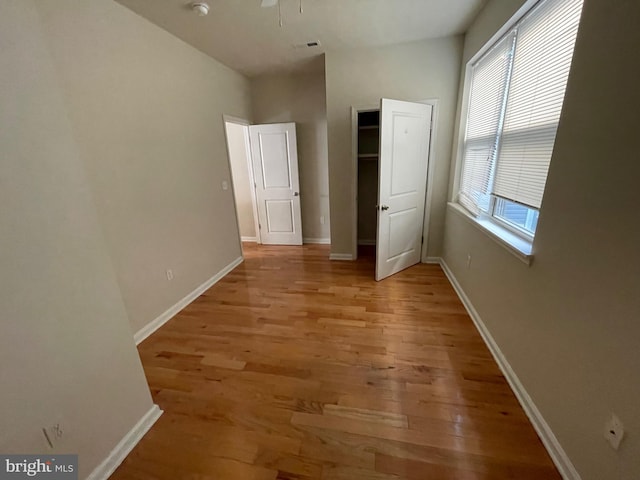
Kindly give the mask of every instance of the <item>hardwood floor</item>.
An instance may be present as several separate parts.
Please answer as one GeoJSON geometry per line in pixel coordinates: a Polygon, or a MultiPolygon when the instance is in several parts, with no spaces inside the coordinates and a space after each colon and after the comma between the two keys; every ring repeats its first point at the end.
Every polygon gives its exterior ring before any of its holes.
{"type": "Polygon", "coordinates": [[[372,259],[368,256],[355,262],[329,262],[327,246],[263,247],[246,244],[245,262],[140,345],[139,350],[153,397],[165,413],[111,478],[115,479],[271,480],[512,479],[561,479],[549,457],[439,265],[418,265],[376,284],[372,259]]]}

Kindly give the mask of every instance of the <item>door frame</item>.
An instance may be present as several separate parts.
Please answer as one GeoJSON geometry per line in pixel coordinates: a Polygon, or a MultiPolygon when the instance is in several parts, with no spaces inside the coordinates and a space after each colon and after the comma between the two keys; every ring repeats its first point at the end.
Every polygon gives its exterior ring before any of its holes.
{"type": "MultiPolygon", "coordinates": [[[[424,241],[421,247],[421,263],[428,263],[427,251],[429,235],[429,225],[433,206],[432,201],[435,145],[437,137],[437,130],[439,111],[439,99],[433,98],[432,99],[412,100],[396,99],[418,103],[432,105],[431,131],[430,142],[428,153],[428,161],[426,190],[425,201],[425,211],[423,221],[423,233],[424,241]]],[[[358,256],[358,203],[357,199],[358,193],[358,114],[362,112],[377,111],[381,110],[379,101],[377,105],[367,104],[369,105],[351,106],[352,160],[351,210],[352,214],[352,259],[356,260],[358,256]]]]}
{"type": "Polygon", "coordinates": [[[243,132],[247,161],[249,179],[251,183],[250,188],[256,243],[261,244],[257,205],[257,199],[255,189],[255,179],[252,161],[252,153],[249,136],[249,127],[251,123],[245,119],[225,114],[223,114],[223,126],[227,156],[231,180],[233,199],[236,212],[236,220],[240,241],[242,244],[242,237],[240,233],[240,228],[235,193],[235,180],[232,166],[226,124],[231,123],[243,126],[243,132]]]}

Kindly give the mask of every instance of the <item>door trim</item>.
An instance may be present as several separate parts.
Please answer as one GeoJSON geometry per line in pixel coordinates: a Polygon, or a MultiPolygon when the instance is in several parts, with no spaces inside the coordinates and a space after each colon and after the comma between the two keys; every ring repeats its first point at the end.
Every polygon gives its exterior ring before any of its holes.
{"type": "Polygon", "coordinates": [[[439,99],[428,99],[416,102],[431,105],[432,109],[431,128],[430,143],[428,151],[428,155],[429,161],[427,171],[427,178],[425,204],[425,212],[423,222],[423,233],[424,241],[422,245],[421,258],[421,263],[428,263],[428,258],[427,254],[430,229],[430,223],[433,206],[432,200],[433,194],[433,181],[435,165],[435,147],[437,136],[437,132],[439,109],[439,99]]]}
{"type": "MultiPolygon", "coordinates": [[[[434,98],[414,101],[402,99],[402,100],[431,105],[432,110],[430,144],[428,151],[428,155],[429,161],[427,171],[427,177],[425,201],[425,212],[423,220],[423,233],[424,241],[421,247],[421,253],[420,257],[422,263],[427,263],[427,255],[429,235],[429,227],[433,205],[432,203],[433,185],[433,180],[435,164],[435,147],[437,135],[437,129],[439,113],[439,99],[434,98]]],[[[356,260],[358,255],[358,204],[357,200],[358,190],[358,113],[370,111],[380,111],[380,103],[376,105],[371,104],[351,107],[352,180],[351,189],[352,233],[352,242],[351,255],[353,260],[356,260]]]]}

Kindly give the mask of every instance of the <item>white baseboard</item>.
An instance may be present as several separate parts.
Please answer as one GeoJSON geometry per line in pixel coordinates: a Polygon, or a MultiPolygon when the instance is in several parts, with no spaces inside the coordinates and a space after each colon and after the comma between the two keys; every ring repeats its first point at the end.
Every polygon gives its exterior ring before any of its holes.
{"type": "Polygon", "coordinates": [[[422,263],[431,264],[436,264],[441,265],[442,263],[441,258],[439,257],[426,257],[426,260],[422,263]]]}
{"type": "Polygon", "coordinates": [[[357,243],[360,245],[367,246],[376,245],[376,240],[374,239],[358,239],[357,243]]]}
{"type": "Polygon", "coordinates": [[[163,325],[208,289],[220,280],[243,261],[243,257],[239,257],[232,262],[212,277],[206,281],[155,319],[143,327],[133,336],[137,346],[139,344],[163,325]]]}
{"type": "Polygon", "coordinates": [[[250,242],[257,243],[258,240],[256,236],[241,236],[241,241],[244,242],[250,242]]]}
{"type": "Polygon", "coordinates": [[[554,463],[565,480],[581,480],[580,476],[551,429],[527,392],[477,312],[451,270],[442,258],[439,263],[467,311],[518,400],[539,436],[554,463]]]}
{"type": "Polygon", "coordinates": [[[303,238],[303,243],[306,244],[318,244],[327,245],[331,243],[331,242],[330,238],[314,238],[307,237],[303,238]]]}
{"type": "Polygon", "coordinates": [[[127,456],[139,442],[164,412],[155,403],[147,412],[125,436],[121,440],[110,453],[101,464],[96,467],[87,478],[87,480],[107,480],[112,473],[119,467],[127,456]]]}
{"type": "Polygon", "coordinates": [[[353,260],[353,255],[351,254],[335,253],[331,253],[329,259],[332,260],[349,261],[353,260]]]}

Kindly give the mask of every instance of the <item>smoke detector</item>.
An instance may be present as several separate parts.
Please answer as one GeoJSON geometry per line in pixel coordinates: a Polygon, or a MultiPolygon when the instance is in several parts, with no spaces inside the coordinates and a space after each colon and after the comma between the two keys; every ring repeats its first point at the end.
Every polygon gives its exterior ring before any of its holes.
{"type": "Polygon", "coordinates": [[[192,11],[193,11],[199,16],[206,16],[208,13],[210,8],[208,4],[206,3],[200,2],[196,2],[198,3],[193,3],[191,6],[192,11]]]}

